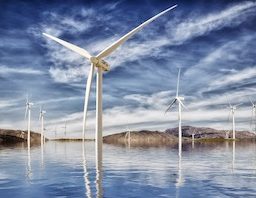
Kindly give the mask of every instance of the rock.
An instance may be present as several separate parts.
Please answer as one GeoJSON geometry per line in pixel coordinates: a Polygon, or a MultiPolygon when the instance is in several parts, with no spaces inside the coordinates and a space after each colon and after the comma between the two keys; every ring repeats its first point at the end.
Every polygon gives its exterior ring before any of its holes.
{"type": "Polygon", "coordinates": [[[103,140],[104,143],[122,145],[127,145],[129,144],[132,146],[152,146],[171,145],[176,144],[178,141],[177,137],[174,136],[170,134],[157,131],[151,131],[144,130],[140,131],[131,131],[130,134],[130,143],[129,142],[129,137],[127,132],[122,132],[117,134],[109,135],[104,137],[103,140]]]}
{"type": "MultiPolygon", "coordinates": [[[[26,142],[27,140],[27,131],[17,130],[4,129],[0,129],[0,143],[11,143],[26,142]]],[[[32,132],[31,130],[31,144],[40,144],[41,142],[41,135],[35,132],[32,132]]]]}
{"type": "MultiPolygon", "coordinates": [[[[196,135],[194,137],[198,139],[201,138],[211,139],[212,138],[226,138],[226,134],[228,134],[228,138],[232,138],[232,131],[222,130],[218,130],[211,128],[201,127],[183,126],[182,129],[182,136],[185,137],[191,138],[193,133],[196,135]]],[[[251,139],[256,137],[256,135],[255,134],[248,131],[236,131],[236,139],[251,139]]],[[[165,130],[166,133],[171,134],[177,137],[178,137],[178,128],[179,127],[165,130]]]]}

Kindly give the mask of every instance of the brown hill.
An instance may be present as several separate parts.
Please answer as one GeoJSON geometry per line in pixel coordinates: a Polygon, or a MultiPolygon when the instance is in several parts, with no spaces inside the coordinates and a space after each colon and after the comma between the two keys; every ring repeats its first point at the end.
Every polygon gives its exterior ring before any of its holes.
{"type": "MultiPolygon", "coordinates": [[[[27,140],[27,131],[17,130],[4,129],[0,129],[0,143],[9,143],[26,142],[27,140]]],[[[36,144],[40,143],[41,139],[41,135],[35,132],[32,132],[31,130],[31,144],[36,144]]]]}
{"type": "MultiPolygon", "coordinates": [[[[191,138],[193,133],[196,135],[194,137],[198,139],[201,138],[211,139],[212,138],[226,138],[226,133],[230,139],[231,137],[232,139],[232,131],[224,130],[217,130],[212,128],[202,127],[183,126],[182,129],[182,133],[183,137],[186,137],[191,138]]],[[[256,138],[256,136],[255,134],[248,131],[236,131],[236,139],[251,139],[256,138]]],[[[166,133],[171,134],[177,137],[178,137],[178,128],[179,127],[165,130],[166,133]]]]}
{"type": "Polygon", "coordinates": [[[151,131],[144,130],[140,131],[131,131],[130,134],[130,144],[129,141],[129,136],[127,132],[124,132],[116,134],[105,136],[103,140],[105,142],[104,143],[121,145],[125,145],[129,144],[133,146],[152,146],[169,145],[176,144],[177,142],[177,137],[174,136],[170,134],[157,131],[151,131]]]}

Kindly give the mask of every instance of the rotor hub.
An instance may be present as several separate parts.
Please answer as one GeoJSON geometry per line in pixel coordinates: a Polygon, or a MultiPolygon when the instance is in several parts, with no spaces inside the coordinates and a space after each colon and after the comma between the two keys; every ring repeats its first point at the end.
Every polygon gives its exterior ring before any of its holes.
{"type": "Polygon", "coordinates": [[[90,60],[93,64],[95,66],[102,69],[104,71],[109,71],[110,69],[110,67],[108,63],[102,59],[98,59],[97,57],[91,57],[90,60]]]}

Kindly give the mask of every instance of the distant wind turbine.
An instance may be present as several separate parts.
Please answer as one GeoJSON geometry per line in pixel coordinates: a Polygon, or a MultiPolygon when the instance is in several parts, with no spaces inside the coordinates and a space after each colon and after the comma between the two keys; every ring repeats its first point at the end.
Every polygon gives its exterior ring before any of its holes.
{"type": "Polygon", "coordinates": [[[229,120],[230,118],[230,114],[232,114],[232,125],[233,137],[232,137],[234,141],[236,136],[235,131],[236,131],[235,126],[236,128],[235,123],[235,112],[238,106],[239,106],[243,103],[240,103],[236,105],[232,105],[229,100],[229,109],[230,107],[229,120]]]}
{"type": "Polygon", "coordinates": [[[65,121],[65,124],[63,128],[64,128],[64,136],[66,139],[66,133],[67,125],[67,121],[65,121]]]}
{"type": "Polygon", "coordinates": [[[29,149],[30,147],[30,142],[31,140],[30,141],[31,136],[30,132],[31,128],[31,109],[34,104],[35,103],[29,102],[29,99],[27,95],[26,104],[25,119],[28,118],[27,125],[27,144],[29,149]]]}
{"type": "Polygon", "coordinates": [[[251,126],[252,132],[253,130],[255,134],[256,132],[256,102],[254,102],[250,99],[252,98],[249,98],[252,105],[252,115],[250,124],[251,126]],[[254,123],[254,127],[253,125],[254,123]]]}
{"type": "Polygon", "coordinates": [[[46,113],[47,112],[43,110],[42,106],[40,106],[39,121],[41,121],[41,145],[43,145],[44,141],[44,116],[46,113]]]}
{"type": "Polygon", "coordinates": [[[181,155],[182,147],[182,137],[181,120],[181,111],[182,107],[185,108],[186,108],[182,101],[184,100],[184,97],[180,97],[179,94],[179,89],[180,73],[180,67],[179,69],[178,75],[177,82],[176,97],[174,98],[169,106],[166,111],[167,113],[171,108],[172,106],[178,102],[178,109],[179,115],[178,113],[179,127],[179,155],[181,155]]]}
{"type": "Polygon", "coordinates": [[[67,42],[60,39],[52,36],[48,34],[44,33],[42,34],[57,42],[67,48],[77,53],[86,58],[91,62],[91,66],[89,74],[87,80],[85,95],[84,107],[83,120],[83,129],[82,138],[84,141],[85,135],[86,120],[87,114],[88,106],[91,86],[95,67],[97,67],[97,77],[96,100],[96,144],[101,145],[101,147],[96,147],[101,149],[102,145],[102,81],[103,76],[102,72],[111,70],[109,64],[102,59],[108,56],[112,53],[120,46],[124,43],[131,37],[139,31],[148,24],[167,12],[178,6],[174,5],[151,18],[134,29],[106,48],[96,56],[93,56],[88,52],[86,50],[67,42]]]}

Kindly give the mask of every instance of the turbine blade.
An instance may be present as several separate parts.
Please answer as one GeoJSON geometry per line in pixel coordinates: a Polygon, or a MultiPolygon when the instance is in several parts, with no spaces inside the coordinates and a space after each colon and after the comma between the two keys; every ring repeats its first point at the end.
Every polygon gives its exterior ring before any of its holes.
{"type": "Polygon", "coordinates": [[[254,116],[253,110],[252,109],[252,114],[250,122],[250,127],[252,130],[253,131],[252,127],[254,116]]]}
{"type": "Polygon", "coordinates": [[[244,103],[240,103],[236,105],[233,106],[237,107],[243,104],[244,103]]]}
{"type": "Polygon", "coordinates": [[[146,21],[128,33],[112,44],[97,55],[97,58],[101,58],[105,57],[109,55],[114,51],[121,45],[125,42],[131,37],[139,31],[148,24],[150,23],[162,15],[178,6],[176,5],[173,6],[165,10],[151,18],[146,21]]]}
{"type": "Polygon", "coordinates": [[[27,117],[28,105],[26,104],[25,116],[24,119],[28,118],[27,117]]]}
{"type": "Polygon", "coordinates": [[[252,105],[254,105],[254,104],[250,97],[248,97],[252,105]]]}
{"type": "Polygon", "coordinates": [[[26,98],[26,103],[29,103],[29,95],[27,93],[26,98]]]}
{"type": "Polygon", "coordinates": [[[187,108],[179,98],[177,99],[182,106],[183,108],[187,109],[187,108]]]}
{"type": "Polygon", "coordinates": [[[90,92],[92,81],[94,74],[94,66],[92,63],[91,66],[89,74],[87,80],[85,95],[84,107],[83,122],[83,137],[84,139],[86,124],[86,120],[88,108],[89,100],[90,92]]]}
{"type": "Polygon", "coordinates": [[[231,105],[230,101],[228,97],[226,97],[228,101],[230,109],[232,107],[232,103],[231,105]]]}
{"type": "Polygon", "coordinates": [[[60,39],[45,33],[43,33],[43,35],[53,40],[67,48],[77,53],[86,58],[90,60],[91,56],[92,57],[89,52],[88,52],[84,49],[72,44],[60,39]]]}
{"type": "Polygon", "coordinates": [[[178,97],[179,88],[180,74],[180,70],[182,69],[179,68],[177,82],[177,86],[176,93],[176,97],[178,97]]]}
{"type": "Polygon", "coordinates": [[[175,98],[168,107],[166,111],[164,112],[167,113],[169,111],[172,106],[176,103],[177,99],[175,98]]]}

